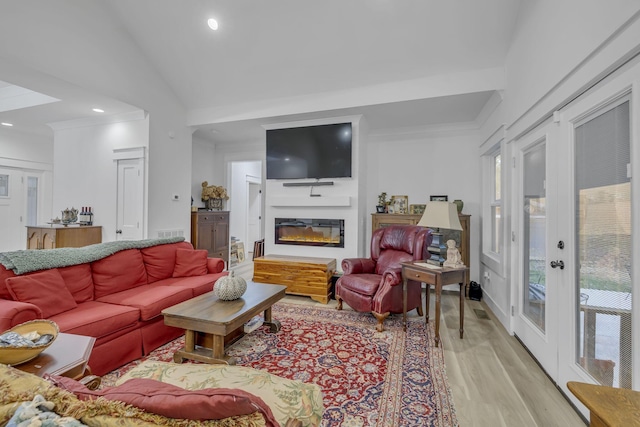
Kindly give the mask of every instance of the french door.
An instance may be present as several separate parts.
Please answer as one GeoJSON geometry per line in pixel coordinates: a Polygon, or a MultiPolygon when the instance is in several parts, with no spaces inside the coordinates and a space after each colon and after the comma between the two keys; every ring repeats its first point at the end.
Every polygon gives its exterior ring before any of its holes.
{"type": "Polygon", "coordinates": [[[513,237],[517,244],[519,265],[514,271],[513,282],[517,284],[514,294],[516,299],[514,318],[514,331],[551,377],[557,377],[558,365],[558,314],[560,301],[559,290],[564,271],[561,267],[564,262],[557,253],[564,250],[565,244],[557,244],[560,240],[558,229],[558,208],[557,175],[553,172],[557,168],[558,146],[553,143],[557,131],[552,124],[548,124],[516,142],[514,161],[518,171],[518,187],[513,209],[514,230],[518,230],[513,237]]]}
{"type": "Polygon", "coordinates": [[[639,339],[633,296],[639,287],[632,268],[633,252],[637,254],[640,246],[632,220],[639,190],[632,185],[633,156],[638,156],[638,135],[631,130],[638,127],[638,117],[634,117],[633,100],[640,98],[634,91],[640,83],[640,66],[625,73],[626,79],[620,78],[579,98],[550,120],[515,142],[512,151],[518,181],[514,188],[512,224],[517,255],[512,274],[514,297],[514,332],[551,377],[586,415],[586,411],[566,388],[567,381],[580,381],[625,388],[639,387],[634,374],[634,344],[639,339]]]}

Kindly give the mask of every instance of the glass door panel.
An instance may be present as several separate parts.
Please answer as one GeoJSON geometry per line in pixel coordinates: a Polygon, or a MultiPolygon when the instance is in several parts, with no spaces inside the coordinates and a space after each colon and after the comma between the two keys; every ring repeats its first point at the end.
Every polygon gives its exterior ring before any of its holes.
{"type": "Polygon", "coordinates": [[[546,227],[547,216],[546,211],[546,198],[545,179],[546,173],[545,144],[541,143],[524,153],[523,160],[523,220],[524,243],[523,248],[523,273],[522,284],[523,288],[522,297],[522,311],[524,316],[543,332],[546,328],[546,236],[547,232],[546,227]]]}
{"type": "Polygon", "coordinates": [[[632,348],[631,344],[632,330],[631,314],[632,300],[631,201],[629,100],[624,100],[592,115],[575,126],[575,150],[576,280],[575,287],[577,306],[575,311],[577,319],[576,363],[584,369],[600,384],[618,387],[631,388],[632,348]]]}

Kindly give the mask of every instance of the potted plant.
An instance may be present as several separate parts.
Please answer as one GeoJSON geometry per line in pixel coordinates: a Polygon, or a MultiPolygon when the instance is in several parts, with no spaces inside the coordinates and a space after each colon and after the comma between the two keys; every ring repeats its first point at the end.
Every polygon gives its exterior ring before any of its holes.
{"type": "Polygon", "coordinates": [[[376,207],[376,212],[379,213],[385,213],[387,205],[387,201],[386,198],[387,194],[386,192],[382,192],[378,197],[378,203],[376,207]]]}

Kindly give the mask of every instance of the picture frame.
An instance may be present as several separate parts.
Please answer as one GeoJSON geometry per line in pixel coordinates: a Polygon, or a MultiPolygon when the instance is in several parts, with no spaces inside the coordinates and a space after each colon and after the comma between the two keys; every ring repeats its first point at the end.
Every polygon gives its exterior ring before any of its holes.
{"type": "Polygon", "coordinates": [[[410,205],[409,206],[409,213],[412,214],[416,214],[421,215],[424,213],[426,206],[426,204],[412,204],[410,205]]]}
{"type": "Polygon", "coordinates": [[[430,201],[448,201],[448,196],[446,195],[431,195],[430,197],[430,201]]]}
{"type": "Polygon", "coordinates": [[[392,209],[394,214],[407,214],[409,211],[408,195],[393,195],[391,199],[390,209],[392,209]]]}

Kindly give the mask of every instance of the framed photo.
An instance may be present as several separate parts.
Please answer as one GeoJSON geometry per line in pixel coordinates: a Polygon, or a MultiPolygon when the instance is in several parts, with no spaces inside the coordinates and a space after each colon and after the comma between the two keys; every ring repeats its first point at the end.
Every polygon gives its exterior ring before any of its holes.
{"type": "Polygon", "coordinates": [[[389,213],[402,214],[407,214],[409,209],[408,199],[408,195],[395,195],[391,197],[391,201],[390,208],[394,211],[389,213]]]}
{"type": "Polygon", "coordinates": [[[448,201],[448,196],[446,195],[431,195],[430,197],[430,201],[448,201]]]}
{"type": "Polygon", "coordinates": [[[412,214],[420,214],[420,215],[424,213],[426,206],[425,204],[412,204],[410,205],[409,206],[409,213],[412,214]]]}

